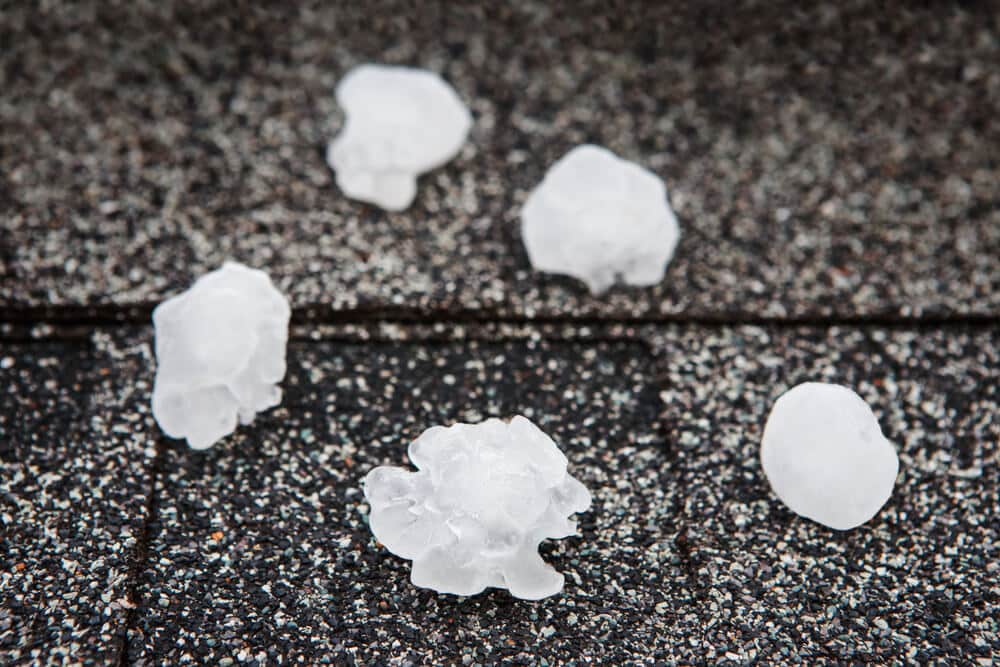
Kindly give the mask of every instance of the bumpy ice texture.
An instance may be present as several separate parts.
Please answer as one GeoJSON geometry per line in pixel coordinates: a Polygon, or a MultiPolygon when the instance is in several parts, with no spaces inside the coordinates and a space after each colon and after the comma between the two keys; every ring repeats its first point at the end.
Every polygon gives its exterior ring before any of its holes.
{"type": "Polygon", "coordinates": [[[863,524],[873,517],[890,497],[898,471],[898,457],[892,445],[883,435],[874,414],[862,398],[849,388],[833,384],[811,382],[798,385],[778,398],[766,423],[761,449],[762,466],[775,494],[793,511],[834,529],[847,530],[863,524]]]}
{"type": "Polygon", "coordinates": [[[342,131],[328,147],[327,160],[336,173],[337,184],[348,197],[376,204],[386,210],[397,211],[407,208],[416,196],[416,177],[442,165],[456,155],[465,141],[472,123],[471,115],[453,88],[434,72],[403,67],[363,65],[350,71],[337,87],[336,98],[346,115],[346,123],[342,131]]]}
{"type": "Polygon", "coordinates": [[[280,404],[281,392],[276,385],[285,375],[285,358],[290,310],[287,300],[273,285],[265,273],[236,263],[226,263],[223,267],[198,279],[190,289],[161,303],[153,312],[156,353],[158,364],[153,393],[153,415],[164,432],[173,438],[186,438],[191,448],[204,449],[235,430],[237,421],[248,425],[258,412],[280,404]]]}
{"type": "Polygon", "coordinates": [[[474,595],[487,587],[506,588],[517,598],[540,599],[561,591],[565,577],[543,561],[537,550],[542,539],[567,537],[576,533],[576,522],[567,518],[590,507],[591,495],[580,482],[567,473],[567,459],[551,439],[527,419],[519,415],[507,423],[495,418],[481,423],[432,427],[409,445],[409,456],[419,472],[384,466],[373,469],[365,479],[365,494],[371,506],[370,523],[374,536],[394,554],[413,561],[411,579],[413,585],[459,595],[474,595]]]}
{"type": "Polygon", "coordinates": [[[582,145],[573,149],[551,167],[539,185],[532,191],[522,211],[522,234],[531,263],[537,270],[568,275],[584,280],[594,295],[605,291],[619,278],[629,285],[646,286],[661,282],[680,236],[678,221],[669,205],[665,185],[655,174],[598,146],[582,145]]]}

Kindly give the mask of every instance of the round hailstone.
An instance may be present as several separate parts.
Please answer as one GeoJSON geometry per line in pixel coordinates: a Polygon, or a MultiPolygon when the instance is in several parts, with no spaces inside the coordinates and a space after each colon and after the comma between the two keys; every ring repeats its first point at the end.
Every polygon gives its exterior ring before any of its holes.
{"type": "Polygon", "coordinates": [[[409,446],[408,455],[419,472],[386,466],[374,468],[365,478],[364,493],[371,506],[370,525],[375,538],[394,554],[413,561],[410,579],[414,585],[452,594],[473,595],[488,587],[507,588],[516,598],[539,599],[561,592],[565,577],[543,561],[537,550],[541,540],[567,537],[576,533],[576,523],[567,517],[590,508],[591,495],[567,470],[567,459],[552,440],[527,419],[519,415],[507,423],[495,418],[481,423],[431,427],[409,446]]]}
{"type": "Polygon", "coordinates": [[[169,437],[186,438],[192,448],[205,449],[235,430],[237,423],[250,424],[258,412],[280,404],[281,391],[276,385],[284,376],[290,310],[287,300],[273,285],[265,272],[227,261],[223,267],[198,279],[190,289],[161,303],[153,312],[157,366],[152,402],[153,416],[169,437]]]}
{"type": "Polygon", "coordinates": [[[657,284],[663,280],[666,267],[673,255],[680,234],[678,222],[669,205],[665,185],[655,174],[598,146],[583,145],[573,149],[550,168],[540,185],[532,191],[522,211],[522,235],[531,263],[537,270],[568,275],[584,280],[595,295],[604,292],[619,278],[629,285],[645,286],[657,284]]]}
{"type": "Polygon", "coordinates": [[[336,174],[337,184],[348,197],[371,203],[389,211],[399,211],[407,208],[416,196],[416,176],[445,164],[456,155],[465,141],[472,124],[471,114],[453,88],[438,75],[429,71],[404,67],[369,65],[353,68],[336,87],[336,99],[347,115],[344,129],[328,146],[327,161],[336,174]]]}
{"type": "Polygon", "coordinates": [[[840,385],[810,382],[796,386],[777,399],[766,424],[761,446],[761,461],[766,476],[775,494],[793,511],[834,529],[847,530],[863,524],[873,517],[890,497],[898,471],[898,457],[892,445],[883,435],[873,412],[861,397],[849,388],[840,385]]]}

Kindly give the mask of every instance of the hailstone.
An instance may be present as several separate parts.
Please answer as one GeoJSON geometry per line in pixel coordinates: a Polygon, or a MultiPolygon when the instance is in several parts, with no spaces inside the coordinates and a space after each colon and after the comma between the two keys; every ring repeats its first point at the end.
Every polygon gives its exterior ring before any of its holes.
{"type": "Polygon", "coordinates": [[[531,192],[522,210],[522,235],[531,263],[537,270],[569,275],[583,280],[595,295],[604,292],[619,278],[629,285],[646,286],[661,282],[678,241],[680,233],[678,222],[669,204],[666,189],[661,179],[643,167],[620,158],[608,150],[594,145],[582,145],[573,149],[550,168],[539,185],[531,192]]]}
{"type": "Polygon", "coordinates": [[[350,71],[336,88],[336,99],[347,115],[344,129],[328,146],[327,161],[336,174],[337,184],[348,197],[378,205],[385,210],[398,211],[407,208],[416,196],[416,176],[445,164],[456,155],[465,141],[472,124],[471,114],[454,89],[438,75],[429,71],[404,67],[367,64],[350,71]]]}
{"type": "Polygon", "coordinates": [[[561,592],[565,577],[543,561],[537,550],[543,539],[574,536],[577,523],[568,516],[588,509],[592,498],[586,488],[567,472],[567,459],[552,440],[524,416],[516,416],[508,423],[494,418],[481,423],[431,427],[409,445],[408,455],[419,472],[385,466],[375,468],[365,478],[364,493],[371,506],[370,525],[374,535],[390,552],[412,561],[411,580],[414,585],[452,594],[473,595],[488,587],[505,588],[518,599],[539,599],[561,592]]]}
{"type": "Polygon", "coordinates": [[[153,312],[157,366],[152,402],[153,416],[167,436],[186,439],[192,448],[205,449],[235,430],[237,422],[250,424],[257,412],[279,405],[282,391],[275,385],[284,377],[290,309],[287,300],[272,284],[265,272],[227,261],[223,267],[198,279],[190,289],[161,303],[153,312]]]}
{"type": "Polygon", "coordinates": [[[777,399],[765,426],[760,453],[764,472],[775,494],[794,512],[837,530],[847,530],[863,524],[873,517],[890,497],[899,468],[898,458],[894,447],[883,435],[873,412],[861,397],[849,388],[833,384],[809,382],[796,386],[777,399]]]}

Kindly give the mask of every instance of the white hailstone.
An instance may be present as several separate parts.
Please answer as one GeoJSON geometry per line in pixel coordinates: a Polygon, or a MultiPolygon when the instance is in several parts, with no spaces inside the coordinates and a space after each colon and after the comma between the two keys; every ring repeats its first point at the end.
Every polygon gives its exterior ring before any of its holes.
{"type": "Polygon", "coordinates": [[[518,599],[540,599],[562,591],[564,576],[542,560],[537,550],[541,540],[575,535],[577,523],[568,516],[588,509],[592,499],[586,488],[567,472],[567,459],[550,438],[522,415],[507,423],[496,418],[477,424],[462,424],[428,429],[408,447],[409,457],[420,472],[385,466],[374,468],[365,479],[364,493],[371,506],[370,525],[375,537],[397,556],[412,560],[411,581],[416,586],[459,595],[473,595],[489,587],[506,588],[518,599]]]}
{"type": "Polygon", "coordinates": [[[327,161],[336,174],[337,184],[348,197],[375,204],[392,212],[407,208],[416,196],[416,176],[445,164],[456,155],[465,141],[472,124],[470,112],[452,87],[435,73],[419,69],[368,64],[353,68],[337,86],[336,99],[347,115],[344,129],[328,146],[327,161]]]}
{"type": "Polygon", "coordinates": [[[204,449],[235,430],[237,422],[250,424],[257,412],[279,405],[282,392],[276,385],[284,376],[290,310],[287,300],[272,284],[265,272],[227,261],[223,267],[198,279],[190,289],[161,303],[153,312],[156,354],[158,363],[152,399],[153,415],[164,432],[170,437],[186,438],[191,448],[204,449]]]}
{"type": "Polygon", "coordinates": [[[661,282],[680,236],[678,222],[669,204],[666,190],[661,178],[640,166],[622,159],[606,149],[592,145],[582,145],[573,149],[554,164],[528,198],[522,211],[522,235],[531,263],[537,270],[569,275],[583,280],[594,294],[604,292],[619,278],[629,285],[646,286],[661,282]]]}
{"type": "Polygon", "coordinates": [[[837,530],[847,530],[863,524],[873,517],[890,497],[898,471],[898,458],[893,446],[883,435],[873,412],[861,397],[849,388],[833,384],[809,382],[795,387],[778,398],[766,423],[761,446],[761,461],[766,476],[775,494],[794,512],[837,530]]]}

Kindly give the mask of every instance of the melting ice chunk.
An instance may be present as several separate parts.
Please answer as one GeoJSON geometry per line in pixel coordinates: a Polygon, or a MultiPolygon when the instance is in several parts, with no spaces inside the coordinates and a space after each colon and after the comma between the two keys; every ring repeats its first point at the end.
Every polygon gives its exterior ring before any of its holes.
{"type": "Polygon", "coordinates": [[[892,445],[884,436],[872,411],[862,398],[849,388],[833,384],[809,382],[796,386],[777,399],[766,424],[761,447],[762,466],[775,494],[794,512],[835,529],[846,530],[861,525],[873,517],[890,497],[898,471],[898,457],[892,445]]]}
{"type": "Polygon", "coordinates": [[[568,516],[588,509],[592,498],[584,486],[567,472],[567,459],[552,440],[525,417],[517,416],[508,423],[493,418],[481,423],[431,427],[409,445],[408,454],[418,472],[387,466],[374,468],[365,478],[365,495],[371,505],[370,524],[375,537],[397,556],[413,560],[411,580],[414,585],[459,595],[474,595],[488,587],[507,588],[514,597],[539,600],[562,590],[564,577],[538,555],[538,543],[547,538],[562,538],[575,534],[577,524],[568,516]]]}
{"type": "Polygon", "coordinates": [[[456,155],[465,141],[472,124],[471,115],[453,88],[438,75],[430,71],[396,66],[362,65],[350,71],[337,86],[336,99],[347,115],[344,129],[328,146],[327,161],[335,171],[338,185],[348,197],[376,204],[386,210],[397,211],[407,208],[416,196],[416,179],[418,175],[443,165],[456,155]]]}
{"type": "Polygon", "coordinates": [[[153,416],[169,437],[186,438],[191,448],[204,449],[235,430],[237,422],[249,424],[258,412],[280,404],[281,392],[276,385],[285,375],[285,358],[290,310],[288,303],[263,271],[251,269],[238,263],[227,262],[223,267],[198,279],[190,289],[161,303],[153,312],[156,353],[158,364],[153,393],[153,416]]]}
{"type": "Polygon", "coordinates": [[[679,238],[679,225],[669,205],[665,185],[655,174],[598,146],[582,145],[573,149],[549,169],[540,185],[532,191],[522,211],[522,234],[531,263],[538,270],[569,275],[584,280],[594,295],[605,291],[620,277],[626,284],[643,286],[661,283],[679,238]]]}

